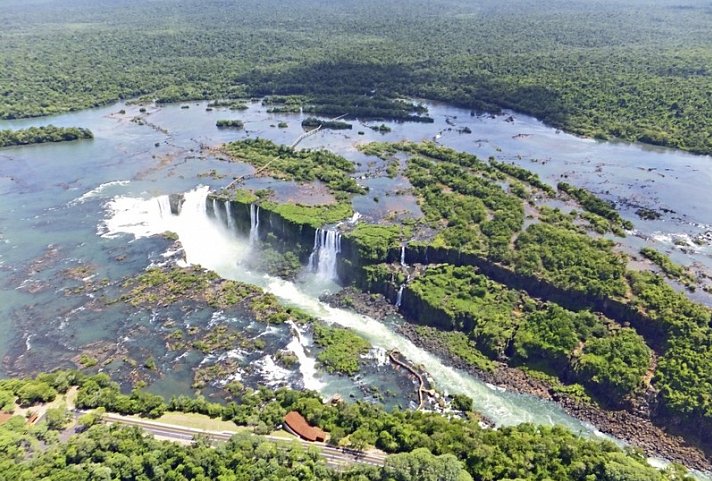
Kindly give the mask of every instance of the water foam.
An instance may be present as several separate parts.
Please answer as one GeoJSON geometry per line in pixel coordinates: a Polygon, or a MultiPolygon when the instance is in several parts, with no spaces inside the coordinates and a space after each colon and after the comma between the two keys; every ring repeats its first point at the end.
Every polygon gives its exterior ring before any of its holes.
{"type": "Polygon", "coordinates": [[[286,385],[291,373],[289,370],[277,365],[272,356],[268,355],[254,362],[257,367],[264,381],[266,386],[274,388],[286,385]]]}
{"type": "Polygon", "coordinates": [[[95,188],[85,193],[79,197],[74,199],[67,204],[72,205],[83,204],[88,200],[99,196],[106,190],[112,187],[117,186],[124,186],[129,184],[131,182],[128,180],[119,180],[115,181],[107,182],[101,184],[95,188]]]}
{"type": "Polygon", "coordinates": [[[402,303],[403,292],[404,290],[405,284],[401,284],[397,293],[397,297],[395,305],[396,308],[400,308],[400,307],[402,303]]]}
{"type": "MultiPolygon", "coordinates": [[[[207,216],[205,206],[208,187],[199,187],[185,195],[185,203],[180,215],[164,217],[160,212],[156,199],[132,199],[120,197],[108,204],[110,216],[104,223],[105,237],[115,237],[124,233],[140,237],[170,230],[177,233],[184,247],[187,263],[200,265],[216,272],[222,277],[258,285],[276,296],[284,303],[298,307],[328,323],[350,328],[370,341],[374,347],[386,350],[397,349],[411,362],[426,366],[437,387],[446,392],[466,394],[474,400],[476,409],[500,425],[509,425],[527,422],[542,424],[563,424],[577,432],[594,433],[592,426],[570,417],[558,405],[529,396],[490,390],[483,382],[461,371],[446,365],[436,356],[418,347],[386,325],[372,318],[329,306],[303,288],[292,282],[248,270],[238,262],[250,251],[248,242],[230,235],[225,229],[207,216]]],[[[305,349],[306,340],[300,334],[290,342],[289,347],[299,358],[301,371],[307,388],[319,390],[323,385],[316,377],[315,360],[307,355],[305,349]]],[[[336,249],[336,237],[331,245],[336,249]]]]}
{"type": "Polygon", "coordinates": [[[260,210],[258,205],[254,204],[250,204],[250,214],[251,224],[250,228],[249,237],[250,245],[252,246],[256,245],[259,240],[259,225],[260,223],[259,218],[259,214],[260,210]]]}
{"type": "Polygon", "coordinates": [[[315,233],[315,237],[313,249],[309,259],[309,267],[311,271],[316,273],[318,278],[324,281],[331,281],[338,280],[337,267],[337,258],[341,251],[341,235],[338,231],[330,229],[317,229],[315,233]]]}
{"type": "Polygon", "coordinates": [[[319,391],[324,387],[324,383],[319,380],[318,377],[315,358],[307,356],[306,349],[310,344],[296,325],[291,320],[287,322],[290,326],[294,334],[293,338],[286,347],[295,354],[299,361],[299,368],[302,376],[304,388],[311,390],[319,391]]]}

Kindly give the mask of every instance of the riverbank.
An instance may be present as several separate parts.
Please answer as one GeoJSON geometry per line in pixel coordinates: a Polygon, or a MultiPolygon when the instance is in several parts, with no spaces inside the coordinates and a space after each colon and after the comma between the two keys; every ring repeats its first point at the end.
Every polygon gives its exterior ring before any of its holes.
{"type": "MultiPolygon", "coordinates": [[[[294,115],[269,117],[261,105],[251,104],[250,109],[239,115],[246,120],[246,132],[226,134],[215,127],[215,119],[202,108],[181,109],[177,106],[162,106],[151,112],[151,121],[171,134],[129,122],[139,111],[128,105],[126,115],[107,116],[110,109],[73,114],[62,119],[69,125],[89,125],[98,133],[96,142],[45,145],[24,149],[9,149],[5,163],[19,179],[32,178],[32,184],[9,184],[10,194],[4,196],[14,215],[3,221],[3,274],[7,284],[7,297],[3,297],[3,319],[7,319],[7,345],[0,343],[11,359],[22,358],[25,372],[57,366],[60,353],[71,358],[99,339],[118,340],[131,359],[155,358],[159,366],[148,382],[158,392],[170,394],[191,390],[193,358],[177,350],[166,356],[163,348],[165,333],[146,346],[147,337],[167,324],[153,322],[153,317],[123,314],[116,306],[97,315],[85,299],[69,297],[58,299],[54,288],[31,294],[34,281],[60,287],[71,281],[47,271],[40,276],[22,267],[46,250],[46,238],[37,233],[61,227],[63,235],[57,242],[64,261],[55,268],[59,271],[84,261],[96,266],[95,281],[116,280],[143,270],[147,261],[164,262],[165,243],[150,239],[128,242],[121,236],[91,242],[106,215],[103,201],[117,198],[116,209],[136,209],[130,217],[130,230],[139,229],[135,217],[144,209],[154,209],[159,203],[145,198],[153,194],[183,192],[195,187],[196,179],[216,190],[226,183],[225,179],[239,177],[252,171],[243,164],[223,162],[208,155],[193,158],[197,143],[215,144],[259,132],[278,143],[288,144],[299,132],[269,127],[279,120],[290,120],[289,126],[300,127],[294,115]],[[215,169],[219,176],[200,176],[215,169]],[[75,171],[80,181],[69,183],[75,171]],[[129,159],[117,165],[115,158],[129,159]],[[14,289],[23,282],[26,288],[14,289]]],[[[456,114],[458,126],[471,126],[479,138],[490,138],[486,145],[466,148],[484,158],[495,145],[503,146],[502,158],[516,162],[515,153],[524,148],[527,152],[521,163],[550,154],[551,159],[542,164],[558,176],[573,166],[587,179],[601,179],[603,174],[588,175],[586,164],[567,155],[568,150],[602,158],[616,158],[619,165],[604,178],[615,189],[620,172],[634,171],[630,157],[643,158],[642,153],[632,146],[602,144],[579,145],[580,140],[549,132],[531,119],[517,116],[515,124],[492,119],[483,120],[447,106],[433,106],[437,129],[456,114]],[[511,136],[520,131],[532,132],[530,137],[515,140],[511,136]],[[628,162],[620,163],[620,154],[628,152],[628,162]],[[563,143],[563,148],[551,149],[552,142],[563,143]]],[[[191,249],[190,262],[210,264],[223,274],[243,278],[245,269],[234,273],[233,265],[247,247],[235,245],[232,238],[216,246],[221,237],[212,232],[191,249]],[[203,255],[200,246],[209,246],[216,256],[203,255]]],[[[258,278],[244,280],[278,292],[292,302],[294,296],[318,315],[331,316],[331,321],[349,323],[370,334],[375,324],[339,313],[321,312],[313,301],[313,290],[295,292],[294,285],[264,279],[261,269],[251,269],[258,278]]],[[[407,196],[385,194],[384,180],[363,180],[373,191],[356,197],[351,204],[366,223],[397,205],[402,210],[407,196]]],[[[350,153],[348,158],[357,164],[357,176],[367,175],[368,162],[350,150],[354,139],[325,132],[306,141],[305,148],[325,146],[337,152],[350,153]]],[[[386,140],[432,138],[433,127],[393,125],[393,131],[377,138],[386,140]]],[[[510,409],[509,400],[498,397],[490,401],[492,412],[505,411],[508,420],[526,418],[532,410],[541,415],[541,406],[510,409]]],[[[453,373],[442,374],[427,355],[410,348],[409,354],[435,372],[432,379],[441,386],[455,386],[453,373]]],[[[251,178],[251,189],[274,188],[285,198],[295,192],[296,184],[251,178]]],[[[695,166],[698,159],[645,152],[645,162],[695,166]]],[[[269,234],[278,231],[261,208],[261,236],[272,242],[269,234]]],[[[442,143],[473,143],[470,137],[445,130],[442,143]]],[[[291,337],[269,330],[263,335],[275,343],[290,342],[291,337]]],[[[312,230],[303,242],[306,258],[313,252],[314,234],[312,230]]],[[[661,228],[670,233],[684,228],[667,218],[661,228]]],[[[209,312],[200,312],[190,323],[210,324],[209,312]]],[[[667,180],[677,176],[679,185],[691,186],[681,172],[666,173],[667,180]]],[[[658,179],[651,187],[658,197],[666,192],[658,179]]],[[[462,391],[477,393],[476,388],[463,382],[462,391]]],[[[300,381],[301,373],[295,368],[290,380],[300,381]]],[[[634,169],[636,179],[650,174],[634,169]]],[[[699,197],[679,196],[681,200],[699,201],[699,197]]],[[[261,334],[259,324],[250,332],[255,336],[261,334]]],[[[246,382],[265,378],[254,373],[246,382]]],[[[362,139],[374,141],[368,129],[362,139]]],[[[625,195],[620,186],[611,195],[625,195]]],[[[183,312],[172,317],[187,320],[183,312]]],[[[117,355],[116,370],[124,356],[117,355]]],[[[547,424],[548,411],[540,422],[547,424]]]]}
{"type": "MultiPolygon", "coordinates": [[[[625,410],[605,410],[595,405],[556,391],[555,387],[543,379],[536,378],[520,369],[507,366],[505,363],[493,362],[491,370],[479,368],[452,353],[437,337],[422,336],[415,325],[405,322],[397,324],[397,331],[419,347],[427,350],[445,361],[455,368],[465,371],[491,385],[519,393],[532,395],[538,398],[558,403],[568,414],[592,424],[603,433],[613,436],[640,449],[649,457],[659,457],[683,464],[689,468],[707,471],[712,470],[712,453],[707,453],[685,441],[682,437],[668,433],[654,424],[650,418],[635,414],[625,410]]],[[[322,297],[322,300],[336,307],[351,309],[361,314],[381,319],[398,315],[397,309],[382,296],[365,293],[355,288],[346,288],[338,293],[322,297]]]]}

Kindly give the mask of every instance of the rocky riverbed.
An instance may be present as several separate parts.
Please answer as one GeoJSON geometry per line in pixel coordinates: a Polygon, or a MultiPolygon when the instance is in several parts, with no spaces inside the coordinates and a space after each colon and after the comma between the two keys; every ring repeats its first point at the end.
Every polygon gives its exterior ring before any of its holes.
{"type": "MultiPolygon", "coordinates": [[[[571,415],[589,422],[602,432],[616,437],[642,450],[647,456],[664,458],[681,463],[690,468],[706,471],[712,470],[712,454],[692,445],[680,436],[669,433],[654,424],[652,419],[645,415],[646,409],[616,410],[608,410],[557,391],[554,386],[545,380],[534,377],[522,370],[497,362],[491,370],[481,369],[452,354],[439,337],[423,337],[417,330],[417,326],[406,322],[398,323],[398,331],[420,347],[429,350],[455,367],[471,374],[490,384],[520,393],[530,394],[543,399],[557,402],[571,415]]],[[[380,319],[398,315],[396,308],[381,295],[365,293],[355,288],[346,288],[336,294],[325,296],[321,299],[336,307],[351,309],[361,314],[380,319]]]]}

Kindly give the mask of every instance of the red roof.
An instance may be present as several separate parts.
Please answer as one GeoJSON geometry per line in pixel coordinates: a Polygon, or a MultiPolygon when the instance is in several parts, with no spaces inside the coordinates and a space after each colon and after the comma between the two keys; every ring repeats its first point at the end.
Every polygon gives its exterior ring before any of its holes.
{"type": "Polygon", "coordinates": [[[321,429],[311,426],[302,415],[295,411],[291,411],[284,417],[284,421],[288,428],[297,435],[309,441],[318,441],[323,442],[326,438],[326,433],[321,429]]]}
{"type": "Polygon", "coordinates": [[[2,412],[0,414],[0,425],[4,424],[8,421],[13,417],[13,414],[2,412]]]}

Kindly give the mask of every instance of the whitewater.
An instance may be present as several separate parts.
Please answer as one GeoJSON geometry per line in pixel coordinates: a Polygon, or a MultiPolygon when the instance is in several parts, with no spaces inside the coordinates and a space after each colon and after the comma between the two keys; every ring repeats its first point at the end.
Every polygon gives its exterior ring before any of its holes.
{"type": "MultiPolygon", "coordinates": [[[[464,393],[474,400],[475,408],[499,425],[511,425],[527,422],[550,425],[561,424],[575,431],[598,436],[603,435],[593,427],[566,414],[558,405],[532,397],[498,390],[467,374],[444,364],[438,357],[419,347],[378,320],[324,304],[312,292],[314,286],[302,285],[248,269],[243,263],[256,246],[228,231],[220,219],[211,219],[206,212],[207,187],[199,187],[187,193],[180,214],[174,216],[167,207],[168,196],[146,199],[119,196],[107,204],[108,216],[99,230],[102,236],[111,238],[127,234],[139,238],[171,231],[177,234],[184,249],[186,262],[214,271],[224,278],[254,284],[277,296],[284,303],[298,307],[327,322],[349,328],[363,336],[375,347],[386,350],[396,349],[411,362],[425,366],[435,386],[447,394],[464,393]]],[[[335,260],[334,251],[338,251],[338,236],[332,231],[318,231],[315,241],[315,258],[311,268],[325,277],[333,277],[335,260]]],[[[305,384],[320,388],[312,362],[306,360],[303,351],[299,350],[301,364],[306,366],[305,384]]],[[[255,214],[253,224],[258,222],[255,214]]]]}
{"type": "MultiPolygon", "coordinates": [[[[177,234],[184,250],[186,265],[198,265],[217,273],[223,278],[253,284],[277,296],[283,303],[297,307],[326,322],[348,328],[367,339],[375,349],[385,351],[395,349],[411,362],[425,367],[429,378],[435,387],[446,394],[464,394],[473,399],[474,409],[484,415],[498,426],[508,426],[527,422],[542,425],[562,425],[581,435],[607,439],[621,446],[626,445],[622,441],[602,433],[592,425],[569,415],[557,404],[524,394],[513,393],[486,383],[464,372],[445,364],[435,355],[418,347],[409,340],[378,320],[321,302],[314,291],[320,289],[325,278],[335,277],[335,258],[340,248],[340,240],[334,231],[319,230],[315,238],[313,257],[305,269],[314,273],[311,283],[300,284],[250,270],[243,263],[259,246],[253,233],[259,227],[259,210],[253,209],[251,213],[252,228],[250,238],[246,239],[237,236],[232,229],[226,229],[226,225],[233,226],[229,219],[224,225],[220,219],[211,219],[207,214],[206,205],[209,188],[201,186],[184,194],[185,201],[178,216],[171,213],[168,195],[148,199],[119,196],[106,203],[107,216],[97,229],[102,237],[113,238],[129,235],[136,239],[160,234],[169,231],[177,234]]],[[[327,385],[320,380],[315,359],[307,354],[308,342],[296,325],[291,324],[293,338],[288,348],[298,356],[304,388],[321,391],[327,385]]],[[[669,465],[669,461],[658,458],[648,458],[649,464],[662,469],[669,465]]],[[[712,481],[707,473],[692,471],[693,478],[704,481],[712,481]]]]}

